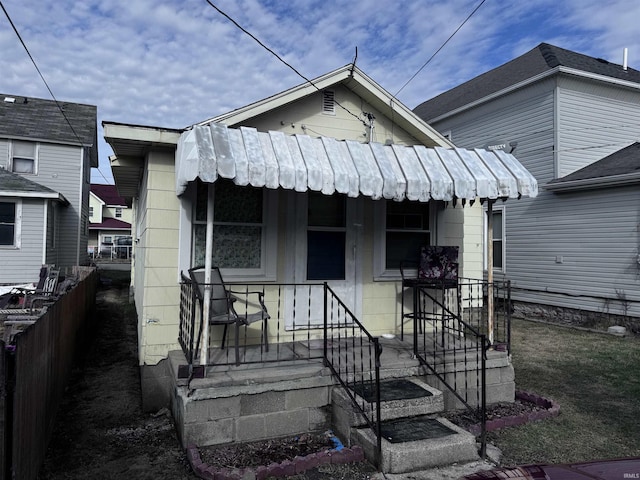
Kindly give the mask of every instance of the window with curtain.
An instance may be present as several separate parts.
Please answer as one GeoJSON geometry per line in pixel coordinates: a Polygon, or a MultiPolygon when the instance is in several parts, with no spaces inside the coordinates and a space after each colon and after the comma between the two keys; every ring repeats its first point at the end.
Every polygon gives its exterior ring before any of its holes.
{"type": "MultiPolygon", "coordinates": [[[[227,269],[260,269],[263,265],[263,240],[265,231],[264,194],[262,189],[247,186],[241,187],[228,180],[219,179],[214,186],[213,256],[212,260],[214,266],[227,269]]],[[[208,184],[198,181],[194,225],[193,265],[205,265],[207,205],[208,184]]]]}
{"type": "Polygon", "coordinates": [[[11,168],[14,173],[27,174],[32,174],[36,172],[36,143],[32,142],[18,141],[12,141],[12,149],[11,168]]]}

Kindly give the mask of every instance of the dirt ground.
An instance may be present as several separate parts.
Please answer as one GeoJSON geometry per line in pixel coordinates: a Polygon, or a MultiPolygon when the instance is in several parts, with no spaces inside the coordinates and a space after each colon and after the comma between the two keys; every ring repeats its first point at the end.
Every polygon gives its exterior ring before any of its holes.
{"type": "MultiPolygon", "coordinates": [[[[113,479],[129,479],[178,480],[199,478],[193,473],[177,438],[172,418],[166,410],[150,414],[142,413],[140,383],[137,355],[137,336],[135,311],[128,303],[128,281],[124,279],[103,286],[98,290],[96,328],[85,346],[85,352],[80,356],[56,419],[56,423],[45,461],[38,476],[38,480],[113,479]]],[[[371,465],[363,463],[343,466],[326,466],[295,476],[295,480],[369,479],[375,471],[371,465]]]]}

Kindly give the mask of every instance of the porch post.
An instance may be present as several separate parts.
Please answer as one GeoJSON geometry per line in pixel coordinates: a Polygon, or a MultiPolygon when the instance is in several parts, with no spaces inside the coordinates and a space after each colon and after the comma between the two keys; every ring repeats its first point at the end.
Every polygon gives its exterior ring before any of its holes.
{"type": "Polygon", "coordinates": [[[203,298],[203,312],[202,339],[200,357],[200,364],[206,367],[208,360],[209,332],[209,322],[211,299],[211,278],[212,262],[213,240],[214,199],[214,187],[212,183],[208,183],[207,208],[206,238],[205,249],[205,274],[203,298]]]}
{"type": "Polygon", "coordinates": [[[488,206],[487,213],[488,217],[487,222],[487,279],[488,283],[487,290],[488,327],[488,333],[489,344],[493,346],[494,340],[494,309],[493,286],[493,260],[494,256],[493,247],[493,200],[488,199],[488,206]]]}

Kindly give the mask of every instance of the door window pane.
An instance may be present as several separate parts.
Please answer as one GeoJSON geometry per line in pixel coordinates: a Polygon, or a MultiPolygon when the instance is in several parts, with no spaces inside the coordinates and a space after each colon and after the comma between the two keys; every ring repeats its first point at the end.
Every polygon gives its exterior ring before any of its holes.
{"type": "Polygon", "coordinates": [[[308,225],[318,227],[345,227],[346,210],[345,197],[341,195],[335,195],[329,196],[314,192],[310,192],[308,196],[308,225]]]}
{"type": "Polygon", "coordinates": [[[307,280],[345,280],[345,243],[346,235],[344,231],[307,231],[307,280]]]}

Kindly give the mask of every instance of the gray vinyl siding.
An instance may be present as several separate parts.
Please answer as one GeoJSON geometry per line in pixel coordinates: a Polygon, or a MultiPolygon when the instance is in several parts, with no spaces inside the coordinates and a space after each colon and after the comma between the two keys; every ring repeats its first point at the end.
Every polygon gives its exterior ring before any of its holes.
{"type": "MultiPolygon", "coordinates": [[[[21,240],[20,248],[0,248],[0,262],[2,266],[0,283],[15,284],[37,282],[43,258],[44,201],[37,199],[22,199],[21,240]]],[[[6,200],[16,201],[10,198],[6,200]]]]}
{"type": "Polygon", "coordinates": [[[631,133],[632,127],[640,124],[639,100],[629,91],[619,91],[566,79],[558,81],[552,78],[509,94],[431,125],[442,133],[450,131],[453,143],[460,147],[484,147],[496,141],[519,142],[513,154],[536,178],[541,189],[537,198],[510,199],[504,204],[505,226],[505,271],[496,273],[496,278],[506,277],[512,281],[514,299],[528,302],[615,313],[625,313],[620,297],[631,301],[628,314],[640,316],[640,269],[638,265],[639,242],[637,225],[640,221],[640,190],[636,187],[615,188],[560,194],[545,190],[544,185],[561,173],[565,175],[597,160],[637,140],[637,126],[635,136],[631,133]],[[636,111],[630,105],[635,97],[636,111]],[[554,128],[558,117],[562,121],[554,128]]]}
{"type": "Polygon", "coordinates": [[[6,169],[8,169],[9,163],[9,144],[8,140],[4,139],[0,139],[0,167],[2,167],[6,169]]]}
{"type": "Polygon", "coordinates": [[[584,80],[580,81],[570,78],[562,78],[559,83],[558,100],[558,176],[563,177],[637,141],[640,122],[640,91],[610,86],[584,80]]]}
{"type": "Polygon", "coordinates": [[[84,209],[88,215],[88,208],[82,204],[88,204],[88,191],[86,195],[81,188],[84,181],[82,174],[82,150],[78,147],[41,143],[39,148],[38,161],[38,174],[32,180],[63,194],[70,204],[65,207],[60,208],[58,218],[57,266],[62,267],[77,265],[79,253],[81,232],[84,237],[84,248],[81,253],[86,253],[86,237],[82,228],[81,215],[84,209]],[[85,195],[87,202],[82,202],[85,195]]]}

